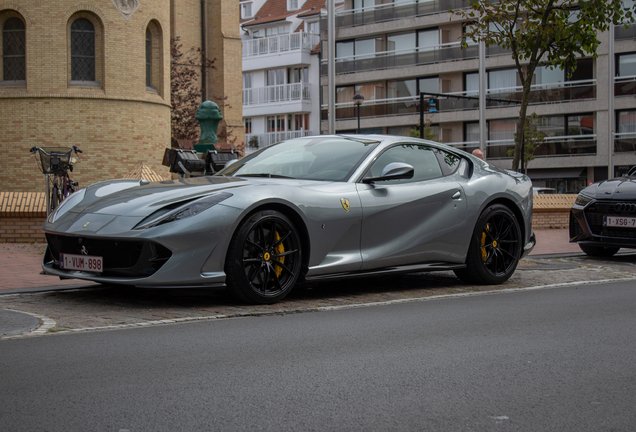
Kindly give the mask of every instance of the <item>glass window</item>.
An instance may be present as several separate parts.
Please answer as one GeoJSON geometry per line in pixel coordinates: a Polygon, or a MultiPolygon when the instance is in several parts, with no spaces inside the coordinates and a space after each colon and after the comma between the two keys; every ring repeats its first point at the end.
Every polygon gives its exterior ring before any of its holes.
{"type": "Polygon", "coordinates": [[[618,56],[617,74],[619,77],[630,76],[636,76],[636,53],[629,54],[623,54],[618,56]]]}
{"type": "Polygon", "coordinates": [[[24,23],[18,18],[14,17],[8,19],[4,24],[2,31],[3,63],[3,80],[10,81],[21,81],[26,80],[26,71],[25,54],[26,50],[25,27],[24,23]]]}
{"type": "Polygon", "coordinates": [[[432,30],[422,31],[418,32],[418,47],[420,51],[431,50],[439,45],[439,31],[436,29],[432,30]]]}
{"type": "Polygon", "coordinates": [[[337,87],[336,90],[336,103],[341,103],[352,102],[353,98],[355,89],[354,86],[346,86],[344,87],[337,87]]]}
{"type": "Polygon", "coordinates": [[[384,168],[389,164],[395,162],[400,162],[409,164],[414,167],[414,174],[413,178],[406,180],[397,180],[386,183],[402,182],[416,182],[441,177],[442,173],[436,154],[439,150],[424,146],[404,144],[393,147],[381,154],[373,164],[365,177],[380,177],[384,168]]]}
{"type": "Polygon", "coordinates": [[[506,69],[504,70],[494,70],[488,72],[488,88],[491,93],[506,92],[510,92],[514,91],[514,87],[516,87],[517,83],[516,79],[517,75],[517,71],[514,69],[506,69]]]}
{"type": "Polygon", "coordinates": [[[336,42],[336,53],[337,61],[344,61],[349,60],[354,54],[354,41],[348,41],[344,42],[336,42]],[[337,60],[341,58],[343,60],[337,60]]]}
{"type": "Polygon", "coordinates": [[[469,123],[465,124],[465,141],[468,142],[474,142],[479,143],[480,138],[479,123],[469,123]]]}
{"type": "Polygon", "coordinates": [[[387,36],[387,51],[399,51],[398,55],[399,54],[403,54],[414,51],[416,47],[416,37],[415,33],[404,33],[406,34],[392,35],[387,36]]]}
{"type": "Polygon", "coordinates": [[[538,66],[535,70],[534,80],[534,84],[541,85],[546,85],[562,83],[565,81],[565,72],[557,67],[542,66],[538,66]]]}
{"type": "Polygon", "coordinates": [[[424,93],[428,92],[435,93],[439,93],[439,77],[429,77],[427,78],[423,78],[419,79],[419,91],[424,93]]]}
{"type": "MultiPolygon", "coordinates": [[[[506,120],[497,120],[488,122],[489,126],[489,141],[501,141],[514,142],[516,129],[516,119],[508,119],[506,120]]],[[[504,143],[492,143],[495,145],[504,143]]],[[[479,141],[479,138],[476,139],[479,141]]]]}
{"type": "Polygon", "coordinates": [[[87,19],[83,18],[79,18],[72,23],[71,28],[71,80],[76,81],[95,81],[95,32],[93,24],[87,19]]]}
{"type": "Polygon", "coordinates": [[[467,95],[479,95],[479,73],[467,73],[464,75],[465,87],[465,91],[467,95]]]}
{"type": "Polygon", "coordinates": [[[250,118],[244,118],[245,133],[247,134],[251,134],[252,132],[252,119],[250,118]]]}
{"type": "Polygon", "coordinates": [[[252,17],[252,3],[250,2],[248,3],[241,3],[241,18],[243,19],[252,17]]]}
{"type": "Polygon", "coordinates": [[[375,54],[376,39],[371,39],[355,40],[355,54],[357,59],[366,58],[373,58],[375,54]]]}
{"type": "Polygon", "coordinates": [[[244,73],[243,74],[243,89],[252,88],[252,72],[246,72],[244,73]]]}
{"type": "Polygon", "coordinates": [[[319,22],[317,21],[312,22],[308,23],[308,32],[314,34],[318,34],[320,33],[319,28],[319,22]]]}
{"type": "Polygon", "coordinates": [[[594,133],[594,119],[593,115],[589,114],[590,115],[585,115],[567,116],[567,131],[566,135],[570,136],[579,135],[589,135],[594,133]]]}
{"type": "Polygon", "coordinates": [[[375,0],[354,0],[353,3],[353,9],[369,8],[374,6],[375,4],[375,0]]]}
{"type": "Polygon", "coordinates": [[[151,32],[149,28],[147,28],[146,33],[146,87],[152,87],[152,41],[151,32]]]}
{"type": "Polygon", "coordinates": [[[617,127],[618,133],[632,133],[636,132],[636,111],[622,111],[618,113],[618,118],[617,127]]]}
{"type": "Polygon", "coordinates": [[[297,0],[288,0],[288,10],[290,11],[294,11],[299,9],[299,1],[297,0]]]}
{"type": "Polygon", "coordinates": [[[267,86],[280,85],[285,84],[285,78],[286,68],[280,68],[278,69],[272,69],[267,71],[267,86]]]}
{"type": "Polygon", "coordinates": [[[417,85],[416,80],[412,80],[394,81],[389,81],[387,84],[387,98],[398,98],[418,95],[417,90],[417,85]]]}

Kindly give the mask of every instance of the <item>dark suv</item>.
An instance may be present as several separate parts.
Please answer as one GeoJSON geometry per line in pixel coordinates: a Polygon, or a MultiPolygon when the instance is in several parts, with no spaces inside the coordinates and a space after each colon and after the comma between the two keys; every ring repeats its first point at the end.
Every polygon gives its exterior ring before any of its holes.
{"type": "Polygon", "coordinates": [[[596,256],[612,256],[621,248],[636,248],[636,165],[629,170],[627,176],[610,180],[595,183],[587,187],[580,192],[570,212],[570,220],[569,224],[570,242],[576,242],[587,255],[596,256]]]}

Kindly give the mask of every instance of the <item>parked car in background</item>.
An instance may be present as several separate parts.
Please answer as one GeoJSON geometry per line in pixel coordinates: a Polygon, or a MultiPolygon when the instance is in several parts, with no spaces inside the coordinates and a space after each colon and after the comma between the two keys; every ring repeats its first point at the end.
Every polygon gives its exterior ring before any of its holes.
{"type": "Polygon", "coordinates": [[[537,195],[538,194],[554,194],[556,193],[556,189],[555,188],[543,187],[533,187],[533,194],[537,195]]]}
{"type": "Polygon", "coordinates": [[[579,194],[571,210],[569,226],[570,236],[570,242],[576,242],[587,255],[605,257],[614,255],[621,248],[636,248],[636,165],[630,169],[627,176],[594,183],[582,190],[579,194]]]}
{"type": "Polygon", "coordinates": [[[408,272],[451,270],[469,283],[500,284],[511,278],[519,260],[530,252],[536,243],[532,228],[532,187],[529,177],[500,168],[460,150],[426,140],[378,135],[300,137],[269,146],[230,164],[215,175],[151,183],[142,181],[116,180],[94,184],[70,196],[42,226],[49,244],[42,263],[45,274],[139,287],[228,287],[237,298],[250,303],[273,303],[285,297],[299,280],[320,280],[408,272]]]}

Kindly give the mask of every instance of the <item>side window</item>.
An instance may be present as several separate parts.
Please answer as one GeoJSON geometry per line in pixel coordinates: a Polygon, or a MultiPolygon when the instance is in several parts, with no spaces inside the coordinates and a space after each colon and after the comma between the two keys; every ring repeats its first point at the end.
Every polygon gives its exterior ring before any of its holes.
{"type": "Polygon", "coordinates": [[[460,165],[461,158],[451,153],[441,150],[437,151],[438,159],[444,176],[450,175],[456,171],[460,165]]]}
{"type": "Polygon", "coordinates": [[[79,18],[72,23],[71,28],[71,80],[76,81],[96,81],[95,42],[95,30],[93,25],[87,18],[79,18]]]}
{"type": "Polygon", "coordinates": [[[400,162],[409,164],[414,167],[414,175],[412,179],[391,181],[386,183],[390,184],[395,183],[416,182],[441,177],[443,174],[439,163],[437,153],[440,151],[430,147],[411,144],[403,144],[392,147],[379,156],[370,169],[365,177],[377,177],[381,176],[383,170],[389,163],[400,162]]]}

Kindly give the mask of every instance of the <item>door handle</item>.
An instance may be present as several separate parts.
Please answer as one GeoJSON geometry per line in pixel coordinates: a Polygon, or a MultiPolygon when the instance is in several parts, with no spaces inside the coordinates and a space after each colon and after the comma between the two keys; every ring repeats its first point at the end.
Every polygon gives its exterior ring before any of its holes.
{"type": "Polygon", "coordinates": [[[453,193],[452,199],[456,200],[461,198],[461,193],[462,192],[458,191],[457,192],[456,191],[454,195],[453,193]]]}

